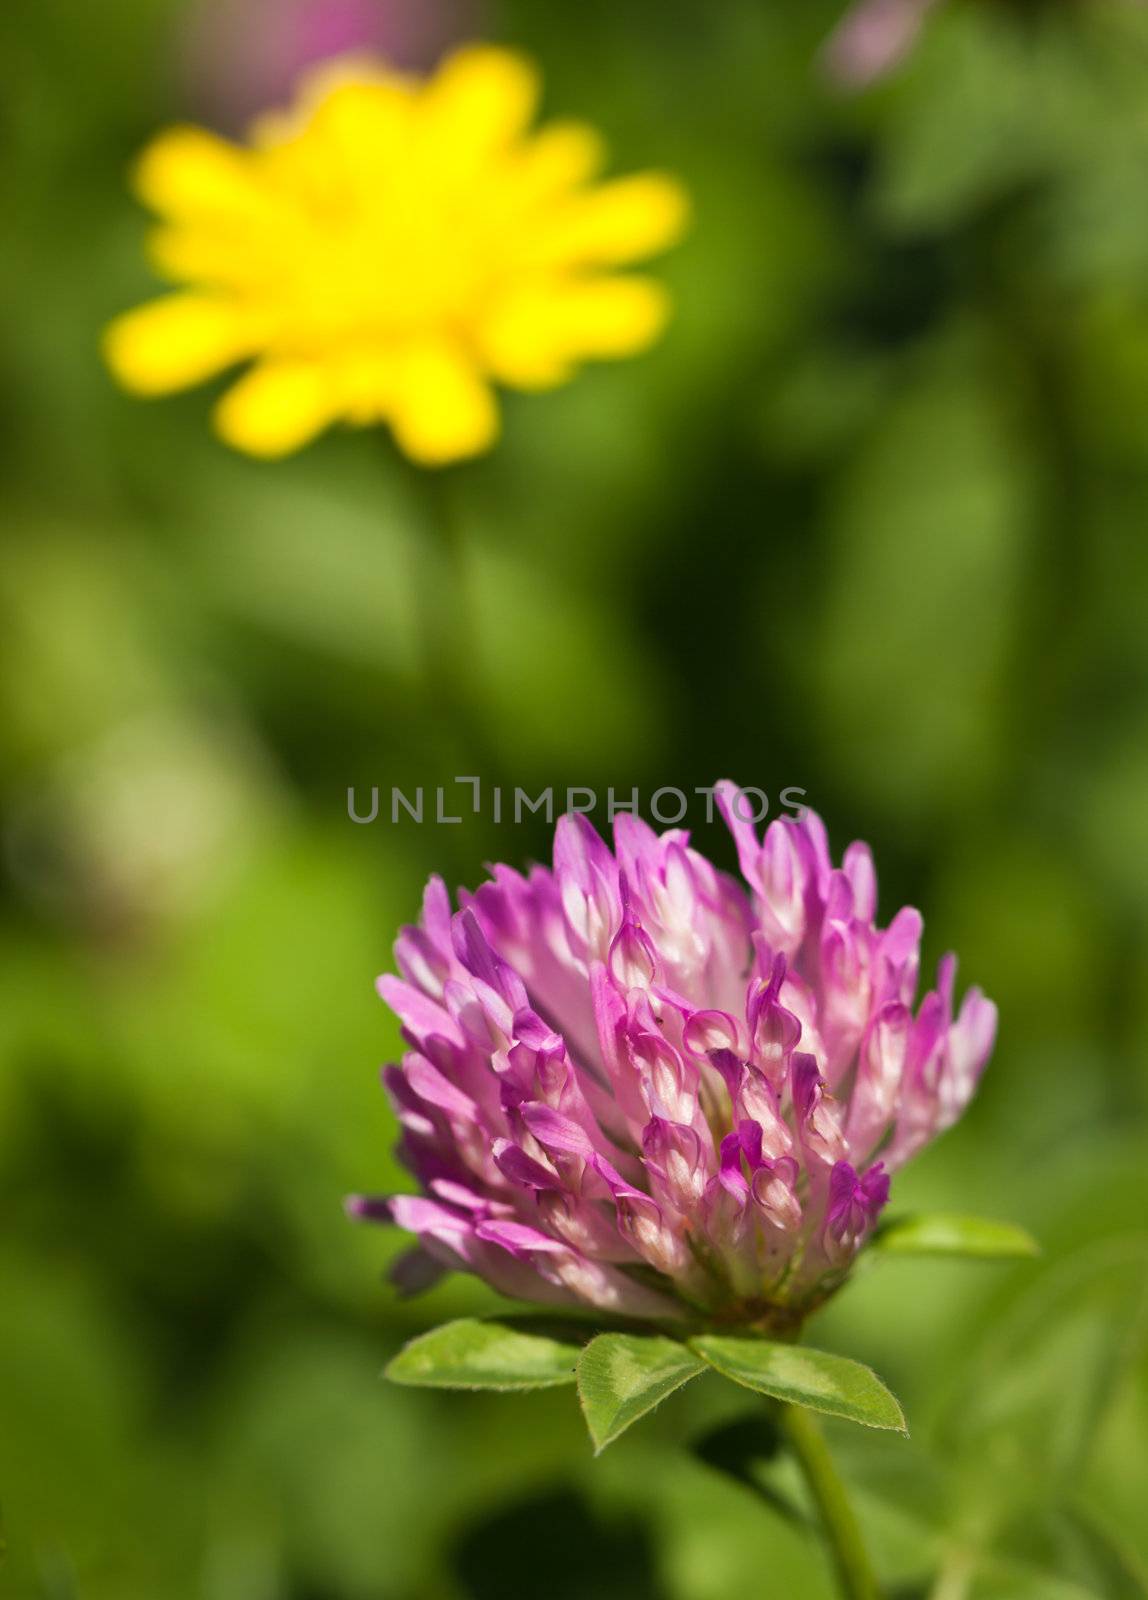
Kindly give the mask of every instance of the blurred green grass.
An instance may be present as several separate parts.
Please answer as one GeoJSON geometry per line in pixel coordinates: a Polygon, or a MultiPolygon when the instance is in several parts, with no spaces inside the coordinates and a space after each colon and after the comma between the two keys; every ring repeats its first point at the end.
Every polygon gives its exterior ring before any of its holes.
{"type": "MultiPolygon", "coordinates": [[[[823,1317],[819,1339],[875,1363],[907,1402],[913,1444],[836,1434],[895,1593],[1006,1600],[1144,1594],[1148,1465],[1144,1312],[1148,1171],[1148,537],[1148,19],[1132,5],[956,3],[938,10],[903,72],[855,99],[827,88],[814,58],[840,7],[503,4],[489,27],[540,57],[553,110],[599,121],[623,168],[648,162],[681,170],[696,195],[693,236],[667,264],[679,312],[652,356],[507,405],[506,443],[458,485],[472,631],[464,707],[443,698],[419,628],[429,561],[417,505],[378,438],[338,435],[275,469],[232,458],[206,435],[204,394],[147,406],[115,394],[97,362],[98,327],[149,289],[124,171],[155,125],[197,112],[180,53],[187,15],[173,0],[14,0],[1,19],[9,238],[4,253],[0,746],[6,888],[0,930],[0,1508],[8,1550],[0,1592],[49,1600],[537,1600],[616,1593],[679,1600],[828,1593],[813,1543],[684,1448],[742,1404],[703,1382],[593,1464],[569,1393],[496,1401],[391,1391],[378,1374],[400,1339],[444,1315],[494,1303],[480,1286],[455,1280],[405,1305],[377,1277],[400,1243],[343,1221],[341,1195],[401,1182],[375,1068],[398,1044],[371,985],[431,869],[474,883],[485,861],[545,855],[545,826],[353,827],[344,814],[347,785],[428,787],[473,770],[507,786],[690,787],[726,774],[768,791],[803,786],[840,846],[857,834],[874,842],[887,908],[908,898],[926,910],[932,956],[951,944],[1003,1010],[999,1051],[968,1120],[898,1181],[896,1201],[1015,1216],[1043,1240],[1043,1261],[1015,1269],[898,1264],[866,1276],[823,1317]]],[[[729,844],[702,823],[698,840],[731,865],[729,844]]]]}

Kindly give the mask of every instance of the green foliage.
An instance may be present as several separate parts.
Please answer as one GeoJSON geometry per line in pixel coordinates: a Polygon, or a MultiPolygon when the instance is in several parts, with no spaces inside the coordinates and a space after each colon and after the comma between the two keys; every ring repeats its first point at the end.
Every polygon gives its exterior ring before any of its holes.
{"type": "Polygon", "coordinates": [[[846,1358],[801,1346],[750,1337],[703,1335],[683,1341],[653,1334],[606,1332],[579,1343],[577,1326],[550,1325],[536,1319],[519,1319],[518,1326],[495,1320],[461,1319],[436,1327],[409,1342],[388,1364],[384,1375],[394,1383],[423,1388],[519,1391],[577,1383],[582,1412],[598,1453],[690,1380],[710,1369],[760,1394],[870,1426],[907,1432],[904,1416],[894,1397],[871,1370],[846,1358]]]}
{"type": "Polygon", "coordinates": [[[661,1337],[603,1333],[589,1343],[579,1358],[577,1372],[578,1392],[584,1418],[598,1453],[685,1383],[706,1370],[706,1363],[680,1342],[661,1337]]]}
{"type": "Polygon", "coordinates": [[[775,1399],[881,1429],[908,1432],[901,1406],[873,1371],[855,1361],[804,1346],[752,1338],[715,1335],[693,1337],[689,1346],[712,1368],[739,1385],[775,1399]]]}
{"type": "Polygon", "coordinates": [[[969,1257],[979,1259],[1022,1259],[1040,1255],[1039,1245],[1026,1230],[1014,1224],[983,1218],[950,1213],[932,1213],[921,1215],[891,1218],[879,1225],[869,1247],[879,1254],[969,1257]]]}
{"type": "Polygon", "coordinates": [[[514,1391],[573,1384],[582,1347],[574,1343],[519,1330],[498,1322],[461,1319],[435,1328],[408,1343],[388,1364],[385,1375],[393,1382],[417,1387],[514,1391]]]}

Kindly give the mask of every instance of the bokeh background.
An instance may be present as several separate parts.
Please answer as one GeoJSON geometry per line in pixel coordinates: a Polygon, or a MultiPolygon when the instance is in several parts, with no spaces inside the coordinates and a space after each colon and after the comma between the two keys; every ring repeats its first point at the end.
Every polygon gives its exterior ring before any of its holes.
{"type": "MultiPolygon", "coordinates": [[[[777,796],[800,785],[843,844],[873,841],[887,912],[906,899],[924,908],[932,957],[949,946],[1002,1007],[1001,1043],[972,1113],[896,1183],[897,1206],[961,1208],[1023,1221],[1045,1246],[1033,1265],[890,1264],[865,1275],[817,1322],[817,1342],[873,1362],[907,1404],[913,1442],[833,1430],[890,1592],[901,1600],[1077,1600],[1148,1593],[1148,1373],[1148,10],[1131,3],[939,3],[896,69],[876,83],[835,84],[824,53],[843,3],[462,0],[7,0],[0,22],[5,170],[0,716],[4,897],[0,934],[0,1437],[1,1593],[47,1600],[725,1600],[730,1594],[822,1600],[828,1576],[745,1396],[703,1379],[594,1463],[569,1391],[507,1399],[422,1394],[384,1386],[380,1367],[405,1336],[494,1298],[459,1278],[404,1304],[380,1276],[401,1242],[343,1220],[343,1193],[402,1184],[377,1071],[398,1039],[371,986],[431,869],[473,885],[487,860],[545,856],[544,824],[349,822],[346,787],[433,785],[466,772],[509,786],[688,787],[728,775],[777,796]],[[416,66],[465,34],[520,44],[545,68],[548,111],[590,117],[607,132],[619,170],[665,165],[689,181],[697,220],[665,268],[679,311],[658,351],[546,397],[509,401],[504,445],[451,486],[467,612],[446,652],[426,619],[447,591],[419,494],[380,435],[344,433],[274,468],[238,459],[208,437],[204,394],[144,405],[115,393],[97,358],[98,329],[150,290],[125,171],[157,126],[188,117],[236,129],[314,55],[368,43],[416,66]]],[[[856,81],[896,7],[877,6],[827,59],[856,81]]],[[[729,866],[733,851],[702,815],[694,837],[729,866]]]]}

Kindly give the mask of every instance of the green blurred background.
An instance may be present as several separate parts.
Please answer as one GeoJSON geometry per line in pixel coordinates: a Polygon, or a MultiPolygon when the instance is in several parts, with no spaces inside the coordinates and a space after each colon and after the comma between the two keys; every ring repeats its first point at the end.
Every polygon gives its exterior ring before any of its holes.
{"type": "MultiPolygon", "coordinates": [[[[145,406],[116,394],[97,360],[98,329],[151,291],[125,169],[156,127],[186,117],[233,125],[279,84],[287,0],[9,0],[0,21],[5,210],[0,625],[4,899],[0,927],[0,1509],[7,1548],[0,1593],[43,1600],[789,1600],[828,1595],[827,1571],[807,1531],[711,1463],[736,1453],[751,1406],[713,1379],[694,1385],[595,1464],[568,1391],[505,1400],[428,1395],[384,1386],[382,1362],[410,1332],[494,1298],[458,1278],[405,1305],[379,1276],[402,1242],[343,1220],[343,1193],[402,1184],[377,1071],[398,1038],[371,985],[431,869],[473,885],[487,860],[545,856],[546,826],[351,824],[346,787],[427,786],[470,772],[509,786],[691,787],[727,774],[770,794],[803,786],[840,848],[855,835],[874,843],[887,913],[906,899],[925,910],[931,959],[950,945],[1002,1008],[1001,1041],[977,1102],[961,1126],[896,1182],[896,1205],[964,1208],[1027,1223],[1046,1250],[1031,1267],[890,1264],[863,1276],[817,1323],[817,1342],[873,1362],[907,1404],[913,1442],[833,1430],[892,1597],[1059,1600],[1144,1595],[1148,1542],[1148,1065],[1148,11],[1130,4],[941,4],[899,70],[861,93],[833,87],[819,55],[841,3],[516,0],[487,10],[386,5],[376,22],[412,60],[462,29],[522,45],[544,66],[548,111],[592,118],[608,133],[619,170],[665,165],[685,175],[697,204],[691,237],[665,264],[679,312],[659,350],[545,397],[508,400],[504,445],[451,484],[470,619],[452,654],[429,656],[424,618],[443,577],[418,493],[379,434],[341,434],[274,468],[233,457],[207,434],[205,394],[145,406]]],[[[728,866],[733,851],[703,816],[694,837],[728,866]]],[[[785,1491],[776,1462],[752,1482],[785,1491]]]]}

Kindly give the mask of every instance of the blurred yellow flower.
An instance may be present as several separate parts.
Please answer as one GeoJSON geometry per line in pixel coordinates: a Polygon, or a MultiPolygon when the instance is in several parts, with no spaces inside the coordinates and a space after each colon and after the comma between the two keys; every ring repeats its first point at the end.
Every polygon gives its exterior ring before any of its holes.
{"type": "Polygon", "coordinates": [[[190,126],[170,129],[148,147],[137,168],[137,192],[162,219],[151,240],[156,270],[183,288],[119,317],[106,332],[105,355],[118,381],[138,395],[161,395],[193,385],[240,361],[255,363],[224,395],[214,412],[217,431],[231,445],[262,458],[285,456],[337,421],[389,424],[401,448],[417,462],[434,466],[483,452],[495,442],[500,422],[492,382],[532,391],[564,383],[583,359],[631,356],[655,340],[668,318],[667,293],[650,277],[611,271],[667,247],[683,229],[688,202],[675,179],[650,173],[594,185],[604,152],[593,129],[571,121],[529,131],[540,85],[531,63],[499,47],[470,46],[454,54],[426,81],[401,78],[382,70],[345,66],[312,82],[293,110],[261,119],[245,147],[190,126]]]}

